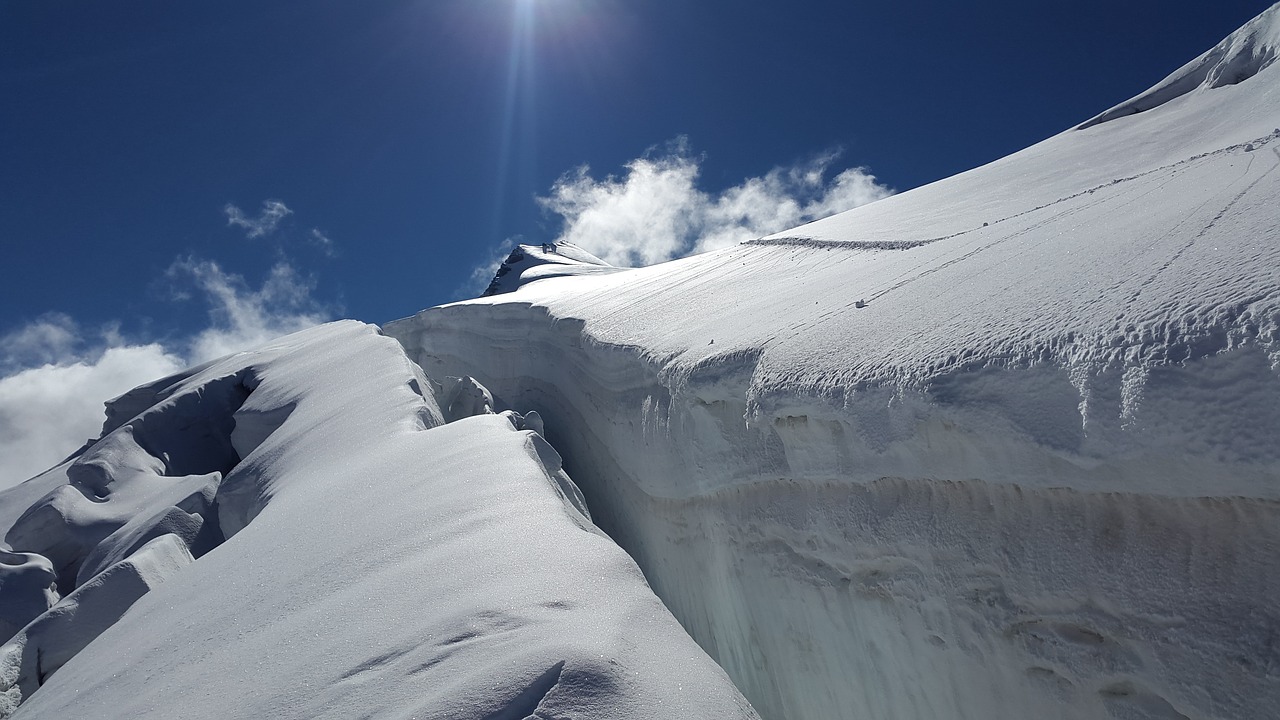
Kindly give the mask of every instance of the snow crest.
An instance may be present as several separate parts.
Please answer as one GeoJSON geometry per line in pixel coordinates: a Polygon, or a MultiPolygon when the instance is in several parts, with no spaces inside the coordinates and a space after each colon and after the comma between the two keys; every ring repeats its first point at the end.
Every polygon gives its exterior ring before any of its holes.
{"type": "Polygon", "coordinates": [[[51,486],[7,531],[5,541],[23,552],[2,555],[0,607],[13,625],[37,614],[0,652],[0,717],[172,717],[346,718],[358,716],[479,717],[756,718],[754,712],[717,666],[693,643],[649,588],[633,561],[593,525],[581,493],[561,465],[560,455],[537,433],[544,425],[536,413],[494,413],[481,401],[488,391],[468,379],[451,404],[454,422],[444,423],[440,387],[405,357],[399,345],[370,326],[342,321],[308,330],[134,391],[115,404],[106,435],[73,461],[0,495],[0,509],[51,486]],[[70,593],[58,600],[54,579],[70,593]]]}
{"type": "Polygon", "coordinates": [[[1210,50],[1181,68],[1147,91],[1111,109],[1080,125],[1077,129],[1082,130],[1120,118],[1148,111],[1192,92],[1238,84],[1250,79],[1274,63],[1280,48],[1280,5],[1275,5],[1251,21],[1210,50]]]}

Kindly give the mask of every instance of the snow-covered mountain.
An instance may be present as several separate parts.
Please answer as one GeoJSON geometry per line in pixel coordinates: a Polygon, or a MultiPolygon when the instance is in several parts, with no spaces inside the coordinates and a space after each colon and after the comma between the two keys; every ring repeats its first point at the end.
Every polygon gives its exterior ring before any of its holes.
{"type": "Polygon", "coordinates": [[[614,269],[571,247],[518,248],[484,298],[433,308],[376,329],[351,322],[322,326],[137,389],[110,404],[102,438],[64,464],[0,495],[0,635],[0,703],[19,717],[755,717],[737,688],[765,718],[1270,718],[1280,706],[1280,159],[1280,4],[1144,94],[1022,152],[941,182],[745,245],[647,268],[614,269]]]}

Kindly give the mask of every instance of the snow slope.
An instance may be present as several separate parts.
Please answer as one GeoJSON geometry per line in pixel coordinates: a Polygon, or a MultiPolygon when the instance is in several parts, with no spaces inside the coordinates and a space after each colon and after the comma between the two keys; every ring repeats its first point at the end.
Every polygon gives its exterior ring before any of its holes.
{"type": "Polygon", "coordinates": [[[694,718],[757,717],[717,666],[693,643],[647,586],[634,562],[591,523],[576,487],[560,467],[560,457],[535,431],[537,416],[494,415],[482,404],[452,404],[446,425],[436,385],[372,326],[342,321],[308,330],[138,389],[111,403],[103,438],[60,467],[0,494],[4,539],[17,552],[0,555],[0,605],[5,623],[24,625],[0,650],[0,717],[36,718],[314,718],[318,717],[519,718],[531,717],[694,718]]]}
{"type": "Polygon", "coordinates": [[[985,167],[774,236],[667,264],[595,276],[530,279],[509,293],[427,310],[385,328],[430,375],[473,375],[502,403],[537,410],[601,525],[634,556],[659,595],[766,718],[1262,718],[1280,705],[1280,279],[1280,69],[1272,62],[1280,35],[1278,5],[1148,92],[1082,125],[985,167]]]}

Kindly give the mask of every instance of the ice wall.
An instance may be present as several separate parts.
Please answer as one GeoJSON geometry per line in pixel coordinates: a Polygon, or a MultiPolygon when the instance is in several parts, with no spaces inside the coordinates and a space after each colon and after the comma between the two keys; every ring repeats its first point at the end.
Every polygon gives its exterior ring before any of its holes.
{"type": "MultiPolygon", "coordinates": [[[[853,400],[792,396],[766,412],[747,408],[755,358],[734,355],[674,379],[637,348],[600,343],[576,322],[521,303],[443,307],[387,327],[431,374],[470,373],[492,390],[497,402],[536,409],[587,497],[595,519],[636,558],[661,598],[767,718],[1262,718],[1280,703],[1280,615],[1277,611],[1280,512],[1276,500],[1274,449],[1261,436],[1276,431],[1280,383],[1260,348],[1250,347],[1157,372],[1145,388],[1143,414],[1178,425],[1177,413],[1198,399],[1217,396],[1223,405],[1195,415],[1212,426],[1178,438],[1185,450],[1171,456],[1160,432],[1147,447],[1127,436],[1114,452],[1074,453],[1068,441],[1082,433],[1080,376],[1064,368],[993,369],[939,378],[929,391],[863,388],[853,400]],[[1204,449],[1242,409],[1259,427],[1258,458],[1204,449]],[[1040,442],[1059,431],[1061,444],[1040,442]]],[[[1096,432],[1120,432],[1124,376],[1102,373],[1089,379],[1096,432]]]]}

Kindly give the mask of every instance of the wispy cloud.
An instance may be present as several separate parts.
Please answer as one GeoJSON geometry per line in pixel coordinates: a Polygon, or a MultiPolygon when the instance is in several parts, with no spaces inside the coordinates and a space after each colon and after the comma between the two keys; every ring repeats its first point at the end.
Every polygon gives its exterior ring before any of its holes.
{"type": "Polygon", "coordinates": [[[214,262],[187,258],[175,262],[166,273],[168,277],[184,287],[189,283],[202,293],[209,305],[210,326],[197,333],[188,343],[186,355],[191,362],[198,363],[260,344],[279,336],[321,323],[329,318],[329,311],[313,299],[314,281],[301,275],[288,263],[276,263],[259,289],[252,289],[241,276],[226,272],[214,262]]]}
{"type": "Polygon", "coordinates": [[[206,327],[188,338],[163,343],[134,340],[122,336],[115,325],[87,329],[65,314],[48,314],[0,338],[0,489],[13,485],[55,464],[101,430],[104,402],[134,387],[192,365],[264,343],[274,338],[330,319],[330,310],[313,298],[314,283],[286,263],[277,263],[259,287],[252,287],[245,279],[210,261],[187,258],[175,262],[165,274],[174,285],[174,298],[201,298],[208,304],[209,320],[206,327]]]}
{"type": "Polygon", "coordinates": [[[523,242],[523,236],[514,236],[497,245],[489,248],[484,260],[474,266],[466,281],[454,293],[460,297],[471,297],[481,295],[489,285],[501,265],[510,254],[515,245],[523,242]]]}
{"type": "Polygon", "coordinates": [[[333,240],[324,232],[317,228],[312,228],[308,236],[311,244],[317,247],[326,257],[333,257],[336,253],[336,246],[333,240]]]}
{"type": "Polygon", "coordinates": [[[719,192],[706,192],[697,186],[701,161],[681,138],[663,151],[653,150],[627,164],[623,176],[594,179],[585,165],[559,178],[548,196],[537,198],[544,208],[562,217],[564,226],[558,240],[573,242],[606,261],[619,266],[646,265],[727,246],[786,229],[886,197],[892,193],[864,168],[849,168],[829,177],[829,172],[840,153],[830,152],[791,167],[780,167],[719,192]]]}
{"type": "Polygon", "coordinates": [[[235,204],[229,203],[223,208],[228,220],[228,225],[242,228],[246,233],[247,237],[252,239],[267,236],[275,232],[282,220],[293,212],[281,200],[269,199],[264,201],[262,210],[256,218],[249,217],[235,204]]]}

